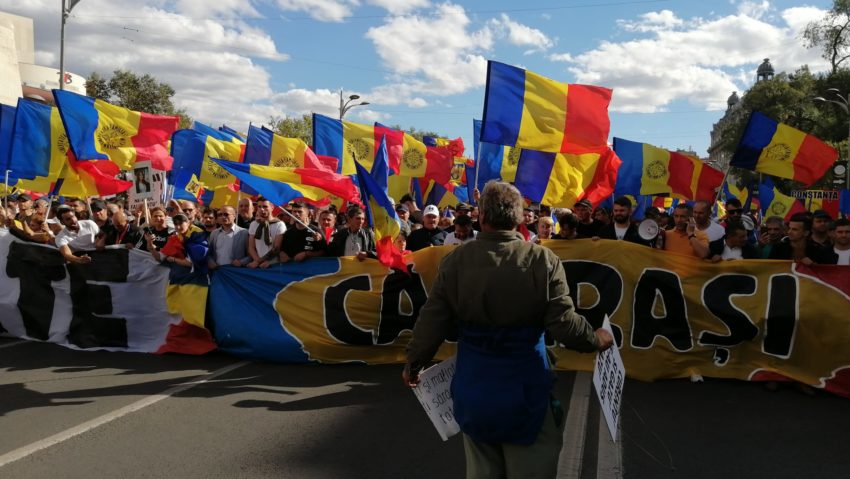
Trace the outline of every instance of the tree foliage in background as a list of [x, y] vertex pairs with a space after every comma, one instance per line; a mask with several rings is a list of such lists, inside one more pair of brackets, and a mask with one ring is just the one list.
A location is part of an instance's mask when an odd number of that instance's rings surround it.
[[833, 75], [837, 72], [844, 62], [850, 58], [850, 0], [834, 0], [833, 6], [824, 18], [819, 21], [809, 23], [804, 32], [803, 37], [808, 48], [820, 48], [824, 59], [830, 62]]
[[180, 115], [180, 128], [187, 128], [191, 126], [192, 120], [185, 110], [175, 108], [171, 100], [176, 91], [168, 84], [157, 80], [153, 76], [146, 74], [140, 76], [130, 71], [120, 70], [115, 70], [112, 77], [107, 80], [100, 74], [94, 71], [87, 79], [86, 88], [88, 96], [106, 101], [113, 104], [137, 111], [160, 115]]
[[287, 138], [299, 138], [309, 145], [312, 145], [312, 135], [313, 123], [311, 114], [304, 114], [301, 118], [291, 117], [271, 117], [269, 120], [271, 130], [280, 135]]

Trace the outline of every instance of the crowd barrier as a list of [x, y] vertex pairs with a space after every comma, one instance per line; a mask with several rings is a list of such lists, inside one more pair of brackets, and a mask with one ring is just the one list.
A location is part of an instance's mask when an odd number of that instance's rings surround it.
[[[403, 362], [406, 343], [438, 270], [439, 262], [453, 247], [430, 248], [413, 254], [409, 272], [391, 270], [372, 260], [360, 262], [350, 258], [314, 258], [305, 262], [276, 265], [266, 270], [224, 267], [212, 274], [206, 305], [207, 326], [214, 334], [215, 346], [200, 321], [206, 286], [175, 284], [175, 276], [140, 251], [111, 250], [94, 253], [91, 265], [65, 266], [55, 251], [4, 237], [0, 239], [0, 326], [9, 334], [24, 338], [50, 341], [76, 348], [160, 352], [202, 353], [214, 347], [240, 357], [279, 362], [363, 362], [371, 364]], [[850, 324], [846, 312], [850, 306], [850, 266], [804, 266], [785, 261], [735, 261], [712, 264], [678, 254], [662, 252], [624, 242], [579, 240], [544, 243], [563, 259], [572, 296], [580, 313], [597, 326], [608, 314], [629, 376], [640, 380], [701, 376], [757, 380], [784, 377], [850, 397]], [[557, 369], [592, 370], [593, 355], [574, 353], [549, 342]], [[438, 358], [449, 357], [455, 350], [450, 340], [439, 351]]]

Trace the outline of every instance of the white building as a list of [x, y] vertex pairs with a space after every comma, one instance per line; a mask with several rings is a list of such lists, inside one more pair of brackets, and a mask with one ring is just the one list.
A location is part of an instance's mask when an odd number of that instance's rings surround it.
[[[35, 57], [33, 19], [0, 12], [0, 104], [15, 105], [19, 96], [54, 104], [51, 89], [59, 89], [59, 69], [35, 64]], [[66, 71], [64, 82], [66, 90], [85, 95], [85, 77]]]

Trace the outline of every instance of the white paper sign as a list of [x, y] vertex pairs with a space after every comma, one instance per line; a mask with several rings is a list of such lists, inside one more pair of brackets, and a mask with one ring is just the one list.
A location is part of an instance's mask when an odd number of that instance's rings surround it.
[[[607, 425], [613, 441], [616, 441], [620, 412], [622, 394], [625, 377], [625, 369], [617, 346], [615, 344], [605, 351], [598, 353], [593, 375], [593, 381]], [[611, 326], [608, 317], [606, 316], [602, 327], [611, 333]]]
[[455, 371], [456, 356], [453, 356], [424, 371], [420, 375], [420, 384], [412, 390], [443, 440], [446, 440], [460, 431], [459, 427], [453, 416], [453, 403], [450, 388]]
[[137, 162], [131, 172], [131, 180], [134, 184], [127, 190], [128, 198], [128, 209], [134, 212], [137, 206], [141, 205], [147, 200], [150, 207], [158, 205], [161, 203], [165, 173], [164, 171], [153, 169], [149, 161]]

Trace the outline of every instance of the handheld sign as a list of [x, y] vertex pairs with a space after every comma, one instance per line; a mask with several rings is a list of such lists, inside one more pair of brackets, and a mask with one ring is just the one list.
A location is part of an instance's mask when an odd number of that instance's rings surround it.
[[453, 404], [450, 387], [455, 370], [456, 355], [420, 373], [420, 384], [412, 390], [443, 440], [445, 441], [460, 431], [459, 427], [453, 416]]
[[[612, 440], [616, 442], [616, 438], [620, 414], [620, 408], [625, 375], [625, 369], [616, 343], [605, 351], [598, 353], [593, 374], [593, 382]], [[610, 321], [606, 315], [602, 327], [611, 333]]]

